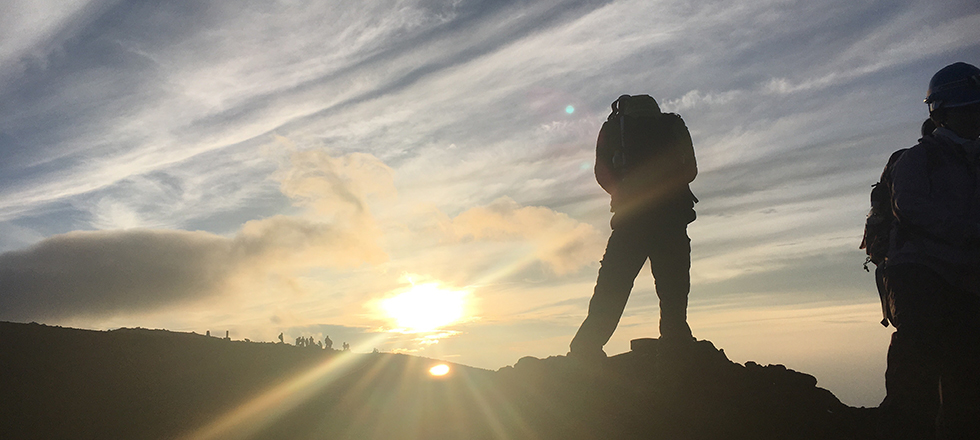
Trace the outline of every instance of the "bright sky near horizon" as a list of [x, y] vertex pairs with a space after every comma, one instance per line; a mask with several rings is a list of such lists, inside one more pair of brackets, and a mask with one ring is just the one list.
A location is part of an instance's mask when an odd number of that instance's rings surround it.
[[[927, 111], [922, 101], [931, 74], [956, 60], [980, 64], [980, 9], [975, 0], [520, 1], [425, 0], [341, 2], [12, 0], [0, 5], [0, 320], [101, 329], [136, 326], [223, 335], [260, 341], [311, 336], [351, 343], [355, 351], [401, 351], [495, 370], [522, 357], [562, 354], [586, 312], [609, 227], [608, 199], [592, 175], [595, 137], [613, 99], [624, 93], [653, 95], [665, 110], [682, 114], [692, 133], [699, 162], [697, 220], [689, 228], [693, 250], [690, 322], [697, 338], [710, 340], [737, 362], [779, 363], [810, 374], [849, 405], [876, 406], [884, 394], [884, 365], [890, 329], [882, 328], [873, 277], [863, 271], [859, 245], [870, 191], [891, 151], [914, 144]], [[657, 336], [657, 303], [651, 275], [644, 269], [607, 353], [625, 352], [633, 338]]]

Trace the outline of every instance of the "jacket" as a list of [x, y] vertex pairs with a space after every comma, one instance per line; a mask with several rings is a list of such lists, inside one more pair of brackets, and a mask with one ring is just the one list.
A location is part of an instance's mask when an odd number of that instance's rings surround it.
[[977, 291], [977, 274], [980, 270], [980, 177], [980, 161], [977, 156], [977, 142], [960, 138], [948, 129], [939, 128], [932, 134], [924, 136], [917, 145], [909, 149], [898, 159], [892, 172], [891, 201], [896, 224], [892, 231], [887, 265], [894, 265], [911, 263], [925, 265], [955, 286]]

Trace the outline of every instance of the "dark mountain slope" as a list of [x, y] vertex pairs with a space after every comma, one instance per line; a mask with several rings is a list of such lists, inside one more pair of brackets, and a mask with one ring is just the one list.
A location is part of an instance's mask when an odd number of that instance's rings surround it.
[[707, 341], [672, 350], [662, 349], [656, 340], [641, 340], [633, 350], [595, 365], [583, 365], [558, 356], [545, 359], [528, 358], [495, 372], [452, 364], [450, 374], [436, 378], [427, 372], [440, 361], [396, 354], [356, 354], [281, 344], [253, 343], [158, 330], [123, 329], [106, 332], [0, 322], [0, 438], [75, 439], [253, 438], [408, 439], [847, 439], [869, 438], [870, 410], [849, 408], [827, 391], [817, 387], [815, 378], [779, 366], [737, 365]]

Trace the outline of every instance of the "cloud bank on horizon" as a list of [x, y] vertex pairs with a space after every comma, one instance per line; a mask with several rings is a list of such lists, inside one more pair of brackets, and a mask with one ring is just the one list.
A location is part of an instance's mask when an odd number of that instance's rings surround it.
[[[320, 333], [349, 328], [351, 339], [388, 325], [368, 304], [405, 288], [405, 273], [472, 291], [475, 315], [439, 344], [417, 345], [410, 336], [395, 337], [390, 346], [494, 369], [522, 356], [560, 353], [583, 317], [608, 228], [608, 200], [591, 176], [595, 136], [612, 100], [624, 93], [650, 93], [666, 111], [681, 113], [692, 131], [701, 171], [692, 188], [702, 201], [690, 232], [693, 242], [692, 325], [724, 347], [777, 362], [799, 361], [810, 374], [827, 368], [832, 342], [847, 339], [882, 357], [853, 366], [878, 381], [888, 333], [854, 338], [876, 330], [874, 284], [861, 270], [860, 233], [869, 190], [889, 152], [913, 143], [926, 110], [921, 101], [930, 75], [952, 61], [980, 62], [980, 12], [973, 1], [752, 1], [692, 3], [679, 1], [370, 1], [352, 5], [279, 2], [171, 2], [154, 6], [136, 2], [15, 0], [0, 7], [0, 276], [0, 319], [98, 327], [155, 326], [177, 329], [230, 328], [254, 340], [271, 340], [281, 331]], [[653, 334], [657, 307], [648, 274], [641, 278], [614, 344]], [[789, 339], [770, 352], [753, 348], [759, 337], [821, 333], [826, 351], [795, 353]], [[865, 405], [881, 387], [875, 384], [851, 398]]]

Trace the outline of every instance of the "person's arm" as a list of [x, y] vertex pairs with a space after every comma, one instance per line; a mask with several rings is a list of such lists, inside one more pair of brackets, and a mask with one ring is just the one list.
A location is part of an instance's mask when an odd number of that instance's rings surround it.
[[[929, 159], [926, 148], [937, 148], [933, 146], [919, 145], [908, 150], [899, 158], [891, 172], [892, 209], [900, 225], [908, 225], [911, 233], [921, 235], [956, 246], [974, 245], [980, 241], [980, 225], [974, 220], [959, 216], [950, 209], [950, 199], [938, 200], [930, 196]], [[941, 169], [932, 172], [942, 172]]]
[[682, 119], [678, 117], [679, 121], [678, 128], [679, 132], [677, 136], [678, 141], [682, 143], [682, 154], [680, 158], [682, 172], [679, 178], [685, 182], [689, 183], [695, 180], [698, 172], [696, 159], [691, 136], [689, 131]]
[[669, 176], [669, 180], [675, 184], [688, 184], [696, 178], [698, 171], [691, 135], [682, 118], [678, 114], [668, 113], [662, 116], [668, 119], [668, 140], [670, 144], [670, 153], [669, 160], [660, 166], [665, 176]]

